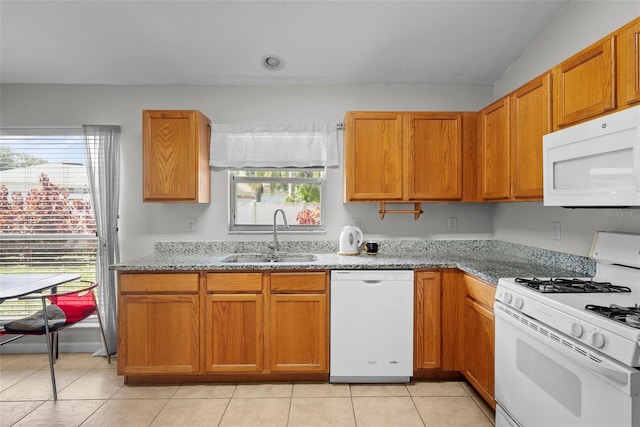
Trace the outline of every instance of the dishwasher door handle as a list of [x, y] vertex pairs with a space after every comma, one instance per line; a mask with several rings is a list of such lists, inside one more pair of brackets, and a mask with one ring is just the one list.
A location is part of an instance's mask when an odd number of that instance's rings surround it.
[[382, 280], [363, 280], [364, 283], [370, 285], [376, 285], [382, 283]]

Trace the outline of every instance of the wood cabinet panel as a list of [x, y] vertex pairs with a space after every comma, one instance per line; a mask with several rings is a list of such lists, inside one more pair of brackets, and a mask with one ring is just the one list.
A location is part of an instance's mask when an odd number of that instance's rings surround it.
[[461, 270], [455, 269], [442, 269], [441, 274], [442, 285], [441, 320], [442, 347], [441, 366], [442, 371], [463, 371], [464, 361], [464, 341], [463, 337], [464, 309], [465, 289], [463, 280], [464, 274]]
[[442, 309], [441, 304], [442, 284], [440, 271], [418, 271], [415, 275], [414, 300], [414, 370], [441, 369], [441, 337], [442, 331], [441, 317]]
[[403, 168], [403, 141], [402, 137], [403, 125], [402, 114], [390, 112], [348, 112], [345, 117], [345, 202], [360, 201], [395, 200], [401, 200], [403, 196], [402, 180]]
[[463, 138], [463, 115], [459, 113], [408, 113], [405, 118], [405, 136], [406, 142], [405, 159], [406, 171], [405, 176], [406, 200], [461, 200], [463, 196], [462, 186], [463, 170], [462, 144]]
[[543, 200], [543, 135], [552, 132], [552, 120], [551, 73], [548, 72], [524, 85], [510, 95], [510, 126], [511, 134], [509, 140], [511, 151], [511, 194], [514, 199]]
[[270, 370], [276, 372], [328, 372], [328, 332], [327, 299], [326, 294], [272, 294], [270, 300], [270, 328], [269, 338]]
[[138, 374], [197, 373], [200, 368], [199, 345], [200, 321], [199, 296], [195, 295], [121, 295], [119, 299], [118, 326], [118, 374]]
[[505, 200], [510, 198], [510, 165], [509, 126], [509, 97], [504, 97], [480, 111], [478, 119], [480, 144], [479, 154], [480, 164], [480, 197], [485, 200]]
[[187, 202], [210, 203], [210, 171], [209, 162], [210, 120], [198, 111], [156, 110], [143, 110], [143, 201], [148, 202]]
[[186, 292], [193, 293], [198, 292], [199, 286], [199, 273], [138, 273], [134, 274], [120, 274], [119, 279], [119, 286], [120, 292], [125, 293], [149, 292], [153, 293], [176, 292]]
[[326, 272], [306, 272], [302, 273], [298, 272], [291, 272], [275, 273], [276, 272], [270, 274], [270, 288], [272, 293], [293, 292], [323, 292], [327, 290], [328, 286], [328, 276]]
[[263, 273], [243, 272], [235, 272], [231, 273], [207, 273], [207, 291], [212, 292], [245, 292], [258, 293], [262, 292], [263, 286]]
[[592, 45], [553, 68], [553, 98], [554, 120], [556, 128], [567, 126], [599, 115], [616, 108], [616, 36], [610, 36]]
[[206, 372], [259, 372], [263, 370], [263, 355], [264, 341], [263, 334], [264, 326], [263, 319], [264, 307], [262, 294], [243, 294], [239, 295], [217, 294], [210, 294], [206, 296], [205, 348]]
[[464, 375], [485, 400], [490, 405], [495, 409], [494, 380], [495, 364], [494, 366], [495, 344], [494, 319], [493, 306], [495, 299], [495, 285], [483, 281], [470, 275], [464, 275], [465, 293], [464, 318]]
[[621, 82], [626, 89], [624, 98], [627, 104], [634, 104], [640, 101], [640, 18], [637, 18], [625, 31], [621, 43], [623, 43], [624, 51], [622, 58], [622, 62], [621, 71], [622, 71]]
[[470, 298], [466, 298], [465, 303], [465, 369], [464, 373], [466, 377], [486, 401], [495, 409], [494, 356], [494, 313]]

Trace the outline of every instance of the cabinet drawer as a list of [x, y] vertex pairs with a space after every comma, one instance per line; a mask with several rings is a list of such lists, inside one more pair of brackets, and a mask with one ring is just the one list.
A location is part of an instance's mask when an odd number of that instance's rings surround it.
[[120, 292], [124, 293], [129, 292], [198, 292], [199, 286], [199, 273], [137, 273], [135, 274], [120, 274], [119, 281]]
[[272, 292], [303, 292], [308, 291], [325, 292], [327, 288], [327, 272], [307, 272], [305, 273], [271, 273], [270, 288]]
[[492, 311], [495, 299], [495, 286], [472, 276], [466, 275], [464, 277], [465, 289], [466, 295]]
[[207, 273], [207, 292], [247, 292], [258, 293], [262, 292], [262, 273]]

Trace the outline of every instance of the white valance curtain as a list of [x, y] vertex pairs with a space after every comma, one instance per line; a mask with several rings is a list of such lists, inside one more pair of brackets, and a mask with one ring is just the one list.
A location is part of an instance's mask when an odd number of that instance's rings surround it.
[[338, 153], [337, 124], [321, 123], [306, 124], [243, 125], [223, 124], [213, 124], [212, 129], [210, 157], [210, 165], [214, 167], [232, 168], [255, 167], [272, 167], [276, 168], [297, 167], [338, 166]]

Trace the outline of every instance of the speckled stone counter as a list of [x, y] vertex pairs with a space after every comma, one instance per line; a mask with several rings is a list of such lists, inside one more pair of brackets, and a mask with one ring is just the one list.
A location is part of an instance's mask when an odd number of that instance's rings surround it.
[[230, 254], [264, 254], [264, 242], [234, 242], [212, 241], [188, 242], [157, 242], [152, 255], [113, 265], [111, 269], [121, 271], [228, 271], [255, 270], [378, 269], [419, 269], [456, 268], [495, 284], [501, 277], [575, 277], [594, 276], [596, 264], [589, 258], [493, 240], [379, 240], [380, 252], [373, 256], [363, 253], [358, 256], [337, 256], [338, 243], [334, 241], [281, 241], [281, 251], [288, 253], [316, 254], [317, 259], [312, 262], [297, 262], [229, 263], [222, 260]]

